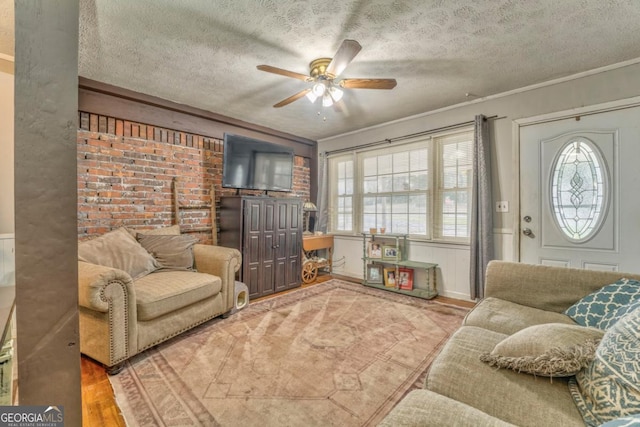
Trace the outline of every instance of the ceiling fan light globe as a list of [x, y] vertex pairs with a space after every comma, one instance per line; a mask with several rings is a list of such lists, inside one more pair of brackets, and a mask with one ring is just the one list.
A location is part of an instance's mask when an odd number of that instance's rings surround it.
[[318, 96], [312, 91], [311, 91], [307, 93], [306, 96], [309, 100], [311, 103], [315, 103], [315, 102], [318, 98]]
[[327, 92], [323, 97], [322, 99], [322, 103], [323, 107], [329, 107], [333, 105], [333, 101], [331, 97]]
[[324, 96], [326, 91], [326, 85], [322, 82], [318, 82], [312, 87], [312, 92], [318, 97]]
[[337, 102], [341, 100], [343, 96], [344, 92], [342, 90], [335, 87], [332, 87], [330, 90], [331, 97], [333, 101], [333, 102]]

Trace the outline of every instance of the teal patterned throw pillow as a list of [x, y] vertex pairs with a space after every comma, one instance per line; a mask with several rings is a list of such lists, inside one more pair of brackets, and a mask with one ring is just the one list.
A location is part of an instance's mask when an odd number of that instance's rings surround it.
[[632, 416], [619, 418], [601, 425], [600, 427], [640, 427], [640, 414], [636, 414], [638, 415]]
[[584, 326], [595, 327], [604, 330], [610, 327], [624, 315], [628, 310], [618, 310], [623, 307], [636, 302], [640, 302], [640, 282], [634, 280], [623, 278], [615, 283], [605, 286], [599, 290], [584, 297], [566, 310], [564, 313], [574, 320], [577, 323]]
[[640, 300], [621, 306], [614, 310], [611, 314], [611, 316], [608, 316], [600, 322], [600, 329], [607, 330], [626, 314], [631, 312], [640, 307]]
[[592, 363], [569, 381], [569, 388], [575, 403], [585, 422], [589, 426], [596, 426], [625, 417], [640, 414], [640, 307], [625, 315], [606, 332], [596, 351], [596, 356]]

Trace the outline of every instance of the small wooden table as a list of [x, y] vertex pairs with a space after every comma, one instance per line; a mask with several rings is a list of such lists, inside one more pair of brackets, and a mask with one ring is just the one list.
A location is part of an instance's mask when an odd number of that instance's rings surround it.
[[[305, 284], [313, 282], [317, 276], [319, 268], [327, 267], [330, 274], [332, 271], [332, 256], [334, 240], [333, 235], [303, 235], [303, 247], [304, 257], [302, 271], [302, 279]], [[325, 261], [319, 262], [310, 256], [310, 252], [322, 249], [327, 249], [327, 257]]]

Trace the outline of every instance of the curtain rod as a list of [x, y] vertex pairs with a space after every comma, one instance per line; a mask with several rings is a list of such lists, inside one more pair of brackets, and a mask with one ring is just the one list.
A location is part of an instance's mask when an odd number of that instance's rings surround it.
[[[407, 135], [381, 140], [347, 148], [343, 148], [324, 152], [325, 156], [342, 152], [346, 152], [378, 146], [378, 145], [389, 144], [393, 142], [414, 138], [415, 137], [428, 135], [446, 130], [450, 130], [474, 124], [476, 120], [469, 121], [423, 131]], [[487, 117], [483, 120], [491, 120], [500, 118], [496, 115]]]

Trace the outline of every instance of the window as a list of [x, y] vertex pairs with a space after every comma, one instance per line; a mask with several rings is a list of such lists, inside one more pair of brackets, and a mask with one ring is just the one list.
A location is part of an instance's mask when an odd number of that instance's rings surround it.
[[331, 198], [332, 202], [331, 211], [331, 229], [334, 231], [353, 231], [353, 205], [354, 183], [354, 164], [352, 156], [350, 155], [331, 159], [331, 169], [334, 173], [331, 174]]
[[436, 221], [435, 234], [438, 239], [468, 241], [469, 237], [471, 198], [473, 132], [466, 132], [461, 134], [443, 136], [434, 138], [434, 143], [438, 152], [437, 173], [437, 188], [436, 201], [439, 208], [436, 213]]
[[598, 229], [604, 216], [604, 212], [607, 188], [606, 172], [603, 173], [604, 161], [595, 145], [585, 138], [579, 138], [571, 141], [564, 146], [555, 159], [552, 169], [551, 190], [551, 205], [553, 210], [555, 222], [568, 240], [576, 242], [583, 242], [589, 240]]
[[363, 182], [362, 201], [362, 231], [371, 228], [385, 228], [390, 232], [408, 234], [427, 235], [428, 177], [428, 149], [417, 146], [390, 154], [388, 150], [384, 153], [376, 152], [363, 153], [361, 157]]
[[405, 144], [401, 144], [329, 158], [329, 169], [331, 232], [368, 232], [370, 228], [386, 228], [386, 232], [408, 234], [414, 238], [431, 239], [456, 242], [469, 242], [469, 214], [471, 199], [471, 167], [473, 130], [417, 139]]

